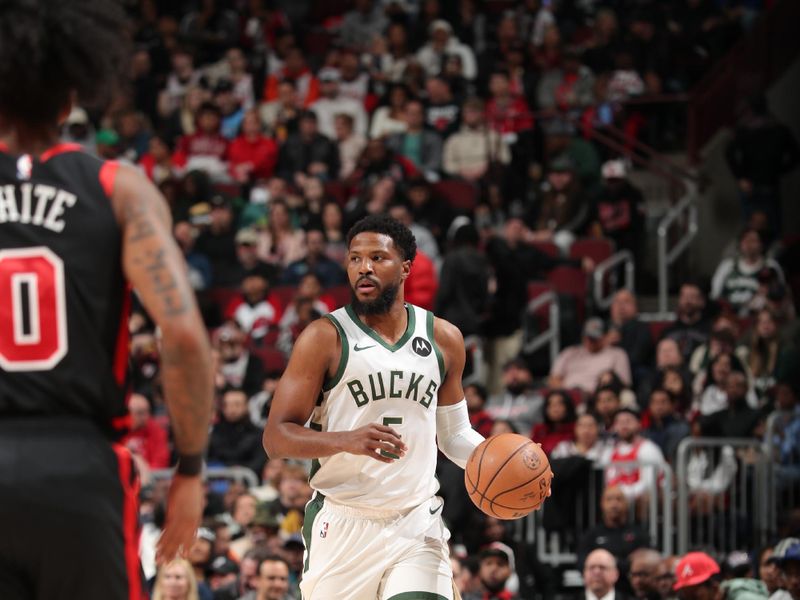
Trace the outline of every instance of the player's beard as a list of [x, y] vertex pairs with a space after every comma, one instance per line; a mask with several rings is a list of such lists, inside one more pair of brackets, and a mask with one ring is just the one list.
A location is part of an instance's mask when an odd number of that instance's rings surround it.
[[358, 300], [354, 290], [351, 289], [352, 300], [351, 304], [356, 314], [367, 316], [374, 315], [380, 315], [388, 313], [396, 298], [399, 290], [399, 282], [398, 284], [390, 285], [381, 291], [377, 298], [373, 300], [363, 301]]

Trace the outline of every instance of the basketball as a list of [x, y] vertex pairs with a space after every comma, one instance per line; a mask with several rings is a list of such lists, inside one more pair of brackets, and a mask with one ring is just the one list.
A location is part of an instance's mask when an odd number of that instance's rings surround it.
[[504, 433], [487, 439], [475, 448], [468, 461], [465, 470], [465, 484], [469, 495], [475, 505], [487, 515], [501, 519], [516, 519], [524, 516], [541, 506], [547, 496], [553, 475], [547, 456], [538, 444], [520, 434]]

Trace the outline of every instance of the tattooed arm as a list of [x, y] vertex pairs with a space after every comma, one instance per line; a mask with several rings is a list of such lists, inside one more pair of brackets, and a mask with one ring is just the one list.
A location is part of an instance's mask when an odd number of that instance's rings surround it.
[[[185, 261], [172, 237], [170, 216], [164, 199], [151, 183], [132, 168], [120, 165], [115, 179], [112, 197], [114, 210], [123, 232], [122, 258], [125, 275], [137, 292], [145, 308], [160, 328], [162, 334], [161, 367], [163, 387], [178, 453], [188, 461], [190, 457], [197, 463], [206, 449], [213, 394], [213, 379], [210, 351], [206, 332], [194, 299], [193, 291], [187, 279]], [[161, 560], [170, 560], [183, 546], [188, 549], [200, 520], [202, 509], [202, 483], [198, 474], [175, 475], [172, 483], [167, 512], [167, 523], [159, 547]]]

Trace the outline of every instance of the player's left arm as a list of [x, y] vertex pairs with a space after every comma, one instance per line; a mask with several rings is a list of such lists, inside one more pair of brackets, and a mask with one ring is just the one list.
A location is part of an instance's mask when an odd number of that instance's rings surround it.
[[473, 429], [470, 423], [462, 383], [463, 372], [466, 358], [463, 338], [458, 328], [445, 320], [436, 318], [434, 322], [434, 338], [443, 355], [445, 367], [445, 376], [438, 393], [436, 420], [437, 424], [437, 443], [440, 450], [453, 462], [463, 468], [474, 448], [484, 441], [483, 436]]

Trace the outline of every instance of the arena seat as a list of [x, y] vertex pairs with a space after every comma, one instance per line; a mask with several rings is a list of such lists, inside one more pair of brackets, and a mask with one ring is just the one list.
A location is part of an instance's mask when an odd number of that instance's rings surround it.
[[577, 259], [587, 257], [591, 258], [597, 264], [607, 259], [613, 254], [615, 249], [613, 241], [605, 238], [578, 238], [572, 244], [570, 248], [570, 258]]
[[551, 270], [547, 276], [547, 281], [551, 283], [557, 293], [572, 297], [576, 300], [577, 315], [580, 322], [584, 320], [585, 312], [586, 298], [588, 290], [588, 285], [587, 276], [582, 269], [576, 267], [560, 266]]
[[440, 181], [433, 185], [434, 194], [446, 201], [449, 206], [457, 211], [465, 213], [471, 213], [475, 208], [477, 201], [477, 192], [476, 188], [473, 184], [463, 180], [453, 179], [449, 179]]
[[351, 287], [347, 284], [336, 286], [325, 289], [324, 293], [332, 297], [337, 308], [345, 305], [349, 303], [351, 299]]
[[552, 242], [536, 241], [538, 242], [530, 242], [530, 245], [538, 250], [543, 253], [553, 258], [557, 258], [561, 256], [560, 250], [558, 246]]
[[260, 359], [264, 367], [267, 372], [282, 372], [286, 367], [288, 361], [283, 353], [275, 348], [270, 346], [265, 346], [261, 347], [250, 347], [250, 353]]

